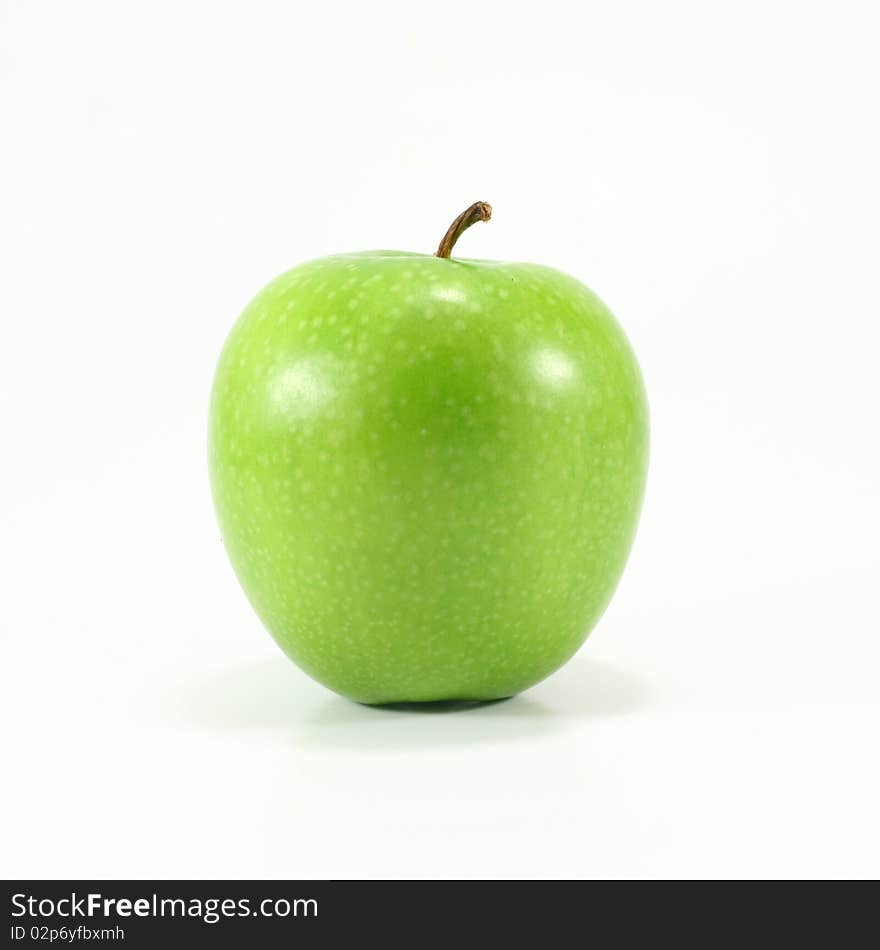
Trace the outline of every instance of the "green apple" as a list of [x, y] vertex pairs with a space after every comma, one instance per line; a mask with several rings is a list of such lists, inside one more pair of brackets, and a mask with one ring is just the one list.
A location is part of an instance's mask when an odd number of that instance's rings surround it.
[[214, 501], [229, 557], [252, 605], [280, 646], [302, 669], [331, 689], [363, 703], [496, 699], [513, 695], [549, 675], [576, 652], [605, 608], [623, 571], [641, 508], [648, 458], [648, 411], [640, 370], [623, 331], [603, 303], [577, 280], [544, 266], [450, 258], [451, 247], [466, 226], [489, 217], [490, 206], [478, 202], [456, 219], [435, 255], [378, 251], [331, 256], [294, 268], [271, 283], [248, 306], [229, 336], [216, 372], [210, 408], [209, 459]]

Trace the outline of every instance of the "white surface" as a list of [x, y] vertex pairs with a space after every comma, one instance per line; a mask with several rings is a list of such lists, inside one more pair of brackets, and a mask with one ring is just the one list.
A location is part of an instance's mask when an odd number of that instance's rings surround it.
[[[876, 110], [880, 17], [876, 4], [848, 2], [368, 3], [4, 2], [0, 3], [0, 260], [0, 375], [4, 778], [2, 876], [281, 877], [880, 875], [877, 549], [880, 148]], [[653, 411], [653, 452], [647, 504], [632, 560], [613, 604], [579, 657], [554, 677], [511, 702], [449, 714], [394, 713], [357, 707], [315, 685], [281, 656], [250, 610], [228, 567], [211, 510], [203, 449], [207, 397], [218, 348], [245, 302], [275, 274], [310, 256], [380, 246], [431, 251], [454, 214], [476, 198], [492, 201], [496, 217], [461, 240], [464, 255], [535, 260], [572, 272], [598, 291], [622, 320], [642, 362]]]

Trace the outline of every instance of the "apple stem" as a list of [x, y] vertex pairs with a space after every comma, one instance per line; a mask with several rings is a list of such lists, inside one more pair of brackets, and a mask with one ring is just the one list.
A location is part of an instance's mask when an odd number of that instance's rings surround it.
[[441, 241], [435, 256], [439, 258], [449, 258], [452, 250], [458, 239], [465, 230], [478, 221], [487, 221], [491, 218], [492, 206], [485, 202], [476, 202], [459, 215], [452, 223]]

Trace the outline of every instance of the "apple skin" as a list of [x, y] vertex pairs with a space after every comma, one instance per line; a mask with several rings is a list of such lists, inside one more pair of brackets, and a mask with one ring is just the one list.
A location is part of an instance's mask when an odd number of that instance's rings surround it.
[[497, 699], [525, 690], [554, 671], [577, 651], [609, 602], [631, 547], [643, 496], [648, 456], [648, 411], [640, 370], [622, 329], [596, 295], [573, 278], [543, 266], [433, 257], [390, 250], [327, 257], [295, 268], [268, 285], [248, 306], [228, 338], [217, 368], [210, 406], [209, 461], [214, 501], [229, 557], [252, 606], [286, 654], [306, 672], [334, 691], [363, 703]]

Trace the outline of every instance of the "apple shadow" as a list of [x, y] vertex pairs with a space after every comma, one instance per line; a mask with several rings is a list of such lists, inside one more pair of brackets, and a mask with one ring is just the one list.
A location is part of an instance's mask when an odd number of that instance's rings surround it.
[[272, 734], [288, 745], [367, 749], [415, 748], [516, 740], [559, 732], [576, 721], [632, 714], [649, 703], [651, 695], [640, 676], [593, 659], [576, 659], [545, 681], [526, 692], [509, 699], [481, 702], [405, 703], [374, 706], [361, 705], [324, 690], [306, 679], [284, 656], [208, 677], [179, 690], [171, 697], [174, 718], [192, 728], [208, 731]]

